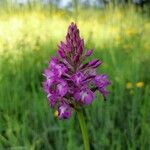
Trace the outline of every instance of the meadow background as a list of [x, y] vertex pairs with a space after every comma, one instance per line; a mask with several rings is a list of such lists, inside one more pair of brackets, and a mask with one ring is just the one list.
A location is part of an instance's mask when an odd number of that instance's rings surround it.
[[85, 108], [86, 120], [89, 132], [91, 148], [93, 150], [150, 150], [150, 17], [149, 6], [144, 6], [144, 8], [128, 3], [121, 5], [115, 5], [111, 3], [106, 7], [102, 8], [94, 6], [88, 6], [84, 7], [74, 2], [71, 9], [58, 8], [55, 4], [46, 5], [42, 5], [38, 3], [33, 3], [29, 5], [17, 5], [13, 6], [8, 3], [2, 4], [0, 11], [0, 150], [79, 150], [83, 150], [83, 142], [77, 117], [75, 111], [70, 120], [63, 120], [59, 121], [49, 106], [45, 95], [42, 88], [42, 84], [43, 78], [42, 73], [44, 69], [48, 64], [51, 55], [56, 55], [57, 45], [60, 40], [64, 40], [68, 25], [73, 21], [77, 22], [81, 35], [85, 40], [86, 49], [94, 48], [94, 57], [98, 58], [103, 61], [103, 65], [98, 70], [99, 73], [107, 73], [112, 83], [109, 88], [110, 94], [106, 103], [98, 93], [92, 105]]

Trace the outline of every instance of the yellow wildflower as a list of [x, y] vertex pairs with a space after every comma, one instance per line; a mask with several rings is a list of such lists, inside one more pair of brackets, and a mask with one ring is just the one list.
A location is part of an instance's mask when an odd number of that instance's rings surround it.
[[134, 85], [130, 82], [129, 81], [126, 85], [127, 90], [128, 89], [131, 89], [133, 86]]
[[142, 88], [144, 86], [144, 82], [137, 82], [136, 85], [137, 88]]
[[58, 113], [57, 109], [54, 113], [54, 116], [57, 117], [58, 117]]

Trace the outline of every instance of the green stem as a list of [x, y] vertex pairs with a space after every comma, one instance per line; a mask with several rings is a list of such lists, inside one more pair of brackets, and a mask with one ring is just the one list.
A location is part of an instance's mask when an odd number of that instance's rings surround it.
[[77, 111], [78, 119], [80, 124], [81, 132], [82, 130], [82, 135], [84, 143], [85, 150], [90, 150], [89, 140], [88, 133], [85, 121], [84, 116], [82, 111], [80, 110], [81, 111]]

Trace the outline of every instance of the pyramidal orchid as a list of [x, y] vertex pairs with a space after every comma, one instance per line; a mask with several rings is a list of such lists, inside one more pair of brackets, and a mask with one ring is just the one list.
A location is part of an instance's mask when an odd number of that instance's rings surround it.
[[[109, 94], [106, 88], [110, 83], [110, 82], [105, 74], [97, 74], [96, 69], [103, 63], [98, 59], [94, 59], [88, 62], [85, 62], [87, 58], [92, 55], [94, 49], [90, 49], [86, 51], [84, 49], [84, 40], [80, 37], [79, 30], [74, 22], [68, 28], [66, 38], [64, 43], [62, 40], [58, 46], [57, 55], [56, 57], [51, 57], [49, 64], [47, 69], [45, 69], [43, 74], [46, 79], [43, 83], [43, 87], [45, 92], [46, 92], [49, 103], [52, 108], [56, 108], [58, 111], [58, 119], [66, 119], [70, 118], [73, 110], [78, 110], [82, 109], [82, 106], [91, 104], [95, 97], [95, 92], [98, 91], [102, 94], [104, 98]], [[81, 127], [84, 131], [83, 114], [79, 113], [79, 120], [82, 125]]]

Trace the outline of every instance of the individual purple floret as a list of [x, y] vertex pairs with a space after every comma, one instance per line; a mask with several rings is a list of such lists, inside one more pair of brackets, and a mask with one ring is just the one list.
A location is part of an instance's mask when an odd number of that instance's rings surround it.
[[43, 87], [45, 92], [46, 92], [50, 105], [52, 108], [56, 108], [58, 111], [58, 118], [61, 119], [68, 119], [71, 115], [72, 110], [81, 108], [82, 106], [91, 104], [94, 99], [95, 95], [95, 92], [98, 90], [105, 98], [108, 94], [108, 90], [107, 92], [106, 88], [110, 83], [110, 82], [107, 77], [107, 75], [102, 74], [98, 75], [96, 72], [96, 68], [101, 65], [101, 61], [97, 59], [92, 60], [86, 63], [84, 63], [87, 57], [91, 56], [93, 52], [93, 48], [86, 51], [84, 51], [84, 40], [80, 37], [79, 33], [79, 29], [77, 28], [76, 24], [72, 23], [71, 24], [68, 29], [68, 31], [66, 37], [66, 41], [64, 42], [61, 41], [59, 45], [58, 46], [57, 57], [51, 57], [48, 67], [44, 72], [43, 74], [46, 78], [46, 79], [43, 83]]
[[61, 119], [67, 119], [71, 116], [71, 112], [72, 110], [69, 104], [62, 102], [58, 107], [58, 118]]

